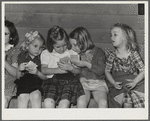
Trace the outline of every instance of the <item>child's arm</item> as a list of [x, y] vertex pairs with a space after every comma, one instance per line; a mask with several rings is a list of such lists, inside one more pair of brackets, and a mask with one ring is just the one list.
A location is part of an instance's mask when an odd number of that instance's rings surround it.
[[21, 63], [18, 67], [16, 71], [16, 75], [17, 79], [20, 79], [21, 75], [22, 77], [22, 72], [21, 71], [25, 70], [25, 67], [26, 63]]
[[34, 70], [26, 69], [30, 72], [29, 73], [37, 75], [37, 76], [43, 80], [46, 80], [48, 78], [36, 68]]
[[36, 75], [37, 73], [37, 76], [43, 80], [46, 80], [47, 78], [44, 74], [37, 70]]
[[48, 68], [48, 65], [42, 64], [41, 69], [43, 74], [47, 75], [60, 74], [66, 73], [66, 71], [64, 70], [59, 69], [61, 68]]
[[59, 65], [60, 69], [72, 72], [72, 73], [77, 74], [81, 73], [81, 69], [79, 68], [74, 67], [71, 63], [68, 63], [58, 62], [58, 67]]
[[137, 78], [130, 80], [132, 79], [127, 79], [127, 81], [132, 81], [132, 82], [127, 84], [127, 88], [128, 86], [131, 90], [132, 89], [136, 86], [138, 82], [142, 81], [145, 75], [144, 70], [145, 67], [143, 62], [138, 52], [136, 51], [131, 55], [133, 55], [132, 59], [133, 57], [132, 62], [133, 60], [134, 64], [139, 71], [140, 73], [135, 77]]
[[130, 82], [132, 83], [127, 83], [126, 86], [131, 89], [133, 89], [137, 84], [138, 83], [144, 78], [144, 71], [141, 72], [137, 75], [135, 79], [125, 79]]
[[96, 55], [94, 57], [93, 55], [92, 63], [90, 63], [86, 61], [73, 61], [73, 63], [77, 66], [81, 67], [85, 67], [89, 68], [91, 72], [96, 74], [100, 76], [104, 74], [105, 72], [105, 54], [101, 49], [99, 50], [98, 50]]
[[105, 74], [107, 78], [108, 81], [117, 89], [121, 89], [122, 88], [121, 84], [123, 83], [121, 82], [116, 82], [109, 71], [108, 72], [106, 68], [105, 70]]
[[5, 62], [5, 68], [8, 72], [10, 74], [15, 77], [16, 77], [16, 74], [17, 68], [16, 68], [11, 65], [6, 61]]

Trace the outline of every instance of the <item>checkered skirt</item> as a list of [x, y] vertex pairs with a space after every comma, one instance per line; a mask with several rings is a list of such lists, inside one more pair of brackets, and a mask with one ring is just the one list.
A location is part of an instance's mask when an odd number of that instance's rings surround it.
[[79, 80], [79, 75], [75, 75], [71, 73], [66, 73], [68, 74], [57, 74], [52, 77], [54, 78], [50, 78], [45, 81], [44, 82], [42, 88], [43, 86], [43, 100], [47, 98], [50, 98], [55, 100], [56, 101], [56, 105], [58, 105], [60, 100], [66, 99], [70, 101], [71, 104], [76, 105], [77, 101], [78, 98], [82, 95], [84, 95], [84, 91], [82, 86]]

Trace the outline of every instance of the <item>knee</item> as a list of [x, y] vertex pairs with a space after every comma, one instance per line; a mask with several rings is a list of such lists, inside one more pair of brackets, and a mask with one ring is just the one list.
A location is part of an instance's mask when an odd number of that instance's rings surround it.
[[105, 99], [100, 99], [98, 103], [98, 107], [101, 108], [107, 108], [108, 106], [107, 100]]
[[27, 102], [25, 101], [29, 100], [29, 96], [28, 95], [24, 95], [20, 94], [18, 97], [18, 102]]
[[55, 101], [52, 99], [48, 98], [44, 100], [44, 107], [47, 108], [54, 108], [55, 106]]
[[77, 101], [77, 108], [86, 108], [87, 107], [87, 103], [86, 98], [79, 98]]
[[71, 103], [67, 100], [61, 100], [59, 103], [58, 109], [59, 108], [69, 108], [70, 104]]
[[40, 91], [36, 91], [30, 94], [30, 99], [33, 100], [41, 100], [41, 92]]

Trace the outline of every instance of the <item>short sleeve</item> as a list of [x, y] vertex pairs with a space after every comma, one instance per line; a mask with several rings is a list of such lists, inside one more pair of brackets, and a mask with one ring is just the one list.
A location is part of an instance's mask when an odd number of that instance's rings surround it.
[[133, 58], [132, 59], [134, 60], [136, 68], [141, 72], [142, 70], [143, 72], [145, 67], [144, 64], [138, 52], [136, 50], [133, 54]]
[[13, 48], [9, 50], [8, 53], [7, 61], [11, 64], [17, 63], [18, 58], [18, 54], [19, 55], [21, 51], [17, 48]]
[[46, 50], [44, 50], [41, 54], [40, 59], [41, 57], [41, 64], [43, 64], [48, 65], [49, 63], [50, 55], [48, 51]]

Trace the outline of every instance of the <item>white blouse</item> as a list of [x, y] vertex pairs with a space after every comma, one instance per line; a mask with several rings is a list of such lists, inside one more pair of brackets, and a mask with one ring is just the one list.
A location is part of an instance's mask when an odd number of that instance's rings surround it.
[[[72, 55], [79, 55], [77, 53], [72, 50], [67, 50], [62, 54], [57, 53], [54, 49], [52, 53], [51, 54], [48, 50], [44, 50], [41, 54], [41, 64], [48, 65], [48, 68], [58, 68], [57, 62], [61, 61], [60, 60], [60, 58], [67, 57], [71, 58], [69, 57]], [[47, 78], [52, 78], [54, 74], [50, 75], [47, 75]]]

